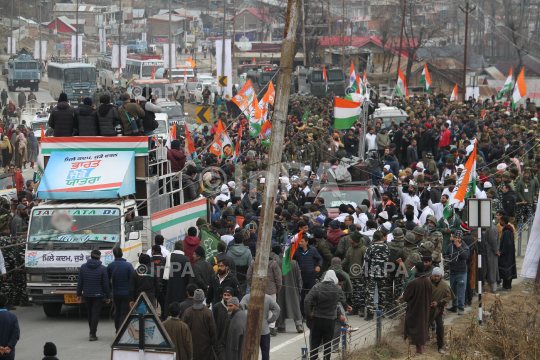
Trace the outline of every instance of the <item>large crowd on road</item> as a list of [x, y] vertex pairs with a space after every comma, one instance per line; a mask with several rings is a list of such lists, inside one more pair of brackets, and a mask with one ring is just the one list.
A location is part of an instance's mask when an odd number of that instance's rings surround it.
[[[372, 322], [376, 309], [388, 314], [404, 301], [407, 305], [404, 334], [421, 355], [433, 328], [439, 353], [445, 353], [444, 319], [450, 312], [462, 316], [478, 290], [478, 229], [469, 227], [466, 202], [447, 207], [471, 154], [476, 154], [475, 197], [492, 199], [493, 223], [482, 231], [482, 256], [483, 280], [491, 292], [512, 290], [512, 280], [516, 278], [515, 239], [519, 224], [525, 224], [535, 213], [539, 189], [540, 140], [536, 105], [529, 101], [512, 109], [509, 103], [469, 98], [466, 102], [451, 102], [441, 93], [386, 101], [408, 112], [407, 121], [385, 124], [381, 119], [362, 129], [360, 120], [347, 130], [334, 130], [333, 95], [320, 99], [309, 96], [291, 95], [279, 174], [268, 174], [268, 139], [249, 136], [249, 122], [243, 113], [235, 118], [222, 110], [227, 133], [234, 144], [239, 139], [239, 151], [235, 157], [217, 156], [209, 149], [218, 133], [219, 119], [212, 124], [194, 124], [187, 129], [196, 153], [187, 153], [187, 139], [180, 136], [166, 152], [173, 172], [178, 173], [185, 203], [205, 196], [211, 203], [210, 223], [202, 217], [188, 230], [184, 239], [171, 243], [158, 234], [147, 254], [141, 254], [136, 269], [122, 258], [122, 250], [114, 251], [115, 261], [104, 268], [97, 249], [80, 271], [77, 294], [87, 305], [91, 340], [97, 340], [99, 313], [103, 300], [111, 300], [115, 307], [117, 331], [142, 291], [160, 312], [166, 330], [176, 347], [177, 359], [241, 359], [259, 232], [265, 180], [268, 176], [280, 176], [276, 197], [271, 250], [269, 254], [265, 303], [260, 345], [263, 359], [269, 359], [271, 338], [291, 330], [286, 328], [287, 318], [294, 322], [294, 330], [300, 333], [310, 328], [310, 359], [315, 359], [322, 344], [325, 360], [330, 358], [332, 340], [337, 338], [342, 327], [356, 330], [348, 324], [353, 315]], [[62, 94], [50, 117], [51, 136], [115, 135], [118, 123], [124, 136], [151, 135], [154, 125], [152, 113], [160, 111], [149, 96], [134, 99], [124, 93], [115, 105], [105, 93], [97, 105], [88, 97], [78, 111], [71, 107]], [[381, 194], [382, 202], [369, 197], [358, 204], [337, 193], [329, 204], [321, 194], [328, 188], [338, 189], [346, 183], [337, 178], [343, 159], [355, 159], [365, 131], [365, 149], [376, 166], [353, 165], [370, 180], [367, 189]], [[208, 260], [203, 243], [207, 232], [218, 238], [217, 254]], [[18, 330], [8, 340], [5, 325], [0, 325], [0, 346], [14, 348]], [[15, 218], [31, 199], [19, 197], [17, 206], [4, 206]], [[11, 292], [9, 297], [0, 297], [10, 307], [24, 300], [21, 292]], [[172, 269], [188, 266], [194, 271], [184, 275]], [[141, 269], [145, 269], [153, 276], [141, 276]], [[295, 249], [288, 259], [286, 249]], [[24, 190], [31, 196], [33, 187]], [[1, 318], [12, 313], [0, 312]]]

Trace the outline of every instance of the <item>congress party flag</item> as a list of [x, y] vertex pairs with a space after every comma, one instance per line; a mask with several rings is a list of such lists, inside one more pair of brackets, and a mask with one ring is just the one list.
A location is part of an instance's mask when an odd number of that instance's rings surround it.
[[176, 124], [175, 122], [169, 134], [168, 135], [167, 140], [165, 146], [169, 149], [171, 149], [171, 142], [177, 139], [176, 134]]
[[451, 96], [450, 97], [450, 101], [457, 101], [458, 97], [458, 84], [456, 83], [453, 91], [452, 92]]
[[196, 63], [191, 59], [192, 58], [188, 56], [188, 59], [186, 61], [186, 65], [193, 67], [193, 68], [196, 67]]
[[284, 277], [291, 269], [291, 262], [293, 257], [296, 250], [299, 245], [299, 240], [302, 239], [303, 231], [300, 231], [299, 233], [294, 236], [290, 239], [289, 240], [286, 245], [282, 263], [282, 273]]
[[[223, 140], [223, 136], [225, 133], [225, 128], [223, 124], [221, 118], [218, 123], [218, 126], [215, 135], [214, 140], [211, 145], [210, 150], [211, 152], [217, 156], [221, 156], [222, 154]], [[229, 145], [230, 143], [230, 138], [229, 140]]]

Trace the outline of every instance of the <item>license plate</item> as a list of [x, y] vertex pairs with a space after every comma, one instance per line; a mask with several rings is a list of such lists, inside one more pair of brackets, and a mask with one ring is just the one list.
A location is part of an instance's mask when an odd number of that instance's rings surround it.
[[76, 294], [64, 294], [64, 300], [66, 304], [69, 304], [78, 303]]

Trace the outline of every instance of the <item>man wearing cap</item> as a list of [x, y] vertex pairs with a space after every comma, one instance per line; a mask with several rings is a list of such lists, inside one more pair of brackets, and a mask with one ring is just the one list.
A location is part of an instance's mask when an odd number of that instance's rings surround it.
[[354, 231], [349, 235], [349, 239], [351, 246], [347, 251], [341, 265], [344, 271], [348, 274], [351, 281], [353, 291], [351, 298], [352, 306], [356, 314], [360, 312], [360, 316], [364, 316], [365, 298], [365, 281], [362, 272], [366, 248], [362, 240], [362, 236], [358, 231]]
[[194, 305], [190, 308], [186, 309], [182, 317], [182, 321], [188, 326], [191, 332], [193, 344], [193, 359], [212, 359], [217, 340], [217, 331], [215, 322], [213, 316], [212, 311], [206, 308], [203, 303], [205, 297], [203, 289], [197, 289], [194, 293]]
[[446, 281], [442, 281], [442, 272], [440, 268], [436, 267], [432, 270], [431, 279], [431, 287], [432, 291], [431, 298], [431, 304], [429, 316], [429, 324], [433, 324], [434, 321], [436, 331], [438, 352], [441, 354], [445, 354], [444, 347], [444, 311], [446, 304], [455, 299], [456, 297], [452, 290], [449, 286]]
[[[329, 224], [330, 231], [328, 232], [327, 236], [327, 240], [333, 247], [337, 246], [341, 237], [345, 235], [345, 234], [341, 229], [341, 223], [340, 221], [336, 219], [337, 220], [332, 220]], [[348, 212], [347, 215], [348, 217]]]
[[233, 297], [227, 302], [227, 306], [230, 317], [230, 323], [228, 331], [226, 331], [226, 348], [225, 359], [230, 360], [242, 360], [243, 345], [247, 320], [247, 312], [241, 309], [240, 308], [239, 298]]
[[223, 294], [221, 302], [215, 304], [213, 310], [213, 314], [216, 326], [217, 336], [217, 342], [214, 350], [216, 354], [216, 357], [220, 360], [225, 360], [227, 336], [230, 324], [230, 319], [228, 307], [228, 301], [234, 296], [234, 291], [231, 287], [227, 287], [223, 289]]
[[462, 241], [463, 233], [461, 230], [456, 230], [451, 238], [452, 242], [447, 248], [444, 257], [449, 266], [450, 274], [450, 283], [452, 290], [456, 295], [456, 299], [452, 303], [452, 307], [446, 310], [456, 313], [457, 312], [459, 316], [464, 314], [465, 298], [467, 275], [467, 266], [466, 262], [470, 253], [469, 247]]
[[386, 286], [387, 271], [386, 264], [389, 258], [389, 251], [388, 247], [385, 243], [387, 237], [380, 231], [376, 231], [373, 235], [373, 243], [367, 247], [364, 258], [363, 273], [366, 279], [366, 290], [367, 294], [366, 299], [366, 304], [367, 312], [365, 320], [368, 321], [372, 320], [374, 316], [374, 296], [376, 287], [381, 290], [378, 293], [378, 306], [382, 311], [387, 305], [386, 298], [384, 290]]
[[[396, 205], [393, 200], [393, 196], [390, 195], [395, 194], [395, 185], [392, 190], [388, 188], [382, 193], [382, 197], [383, 201], [382, 202], [377, 208], [377, 215], [378, 217], [380, 213], [385, 212], [387, 213], [389, 218], [392, 219], [394, 215], [398, 213]], [[385, 182], [386, 184], [386, 179]]]
[[135, 125], [137, 119], [143, 119], [145, 116], [145, 112], [138, 104], [130, 102], [130, 95], [124, 92], [119, 99], [123, 101], [123, 104], [118, 107], [120, 118], [122, 122], [124, 136], [138, 136], [144, 133], [144, 129], [142, 123]]

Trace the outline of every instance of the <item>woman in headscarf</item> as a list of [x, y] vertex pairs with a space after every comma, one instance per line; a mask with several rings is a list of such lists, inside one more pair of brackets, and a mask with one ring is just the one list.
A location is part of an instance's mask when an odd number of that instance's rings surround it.
[[15, 147], [17, 151], [16, 156], [16, 167], [25, 168], [26, 168], [25, 165], [27, 161], [27, 150], [28, 142], [26, 138], [22, 132], [17, 136], [15, 143]]
[[4, 136], [2, 141], [0, 144], [0, 148], [2, 153], [3, 163], [5, 170], [5, 172], [7, 172], [13, 156], [13, 147], [10, 142], [8, 137]]
[[36, 137], [35, 136], [33, 131], [28, 132], [28, 151], [27, 149], [28, 156], [28, 160], [31, 164], [31, 168], [34, 169], [34, 163], [37, 162], [38, 153], [39, 145]]

